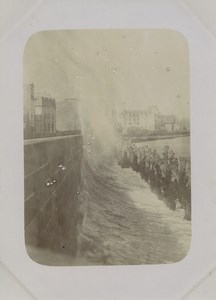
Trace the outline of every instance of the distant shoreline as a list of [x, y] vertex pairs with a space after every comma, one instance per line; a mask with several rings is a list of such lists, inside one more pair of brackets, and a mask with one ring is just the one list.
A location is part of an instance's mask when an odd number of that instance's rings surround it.
[[[184, 134], [179, 134], [163, 135], [152, 135], [140, 137], [131, 137], [131, 142], [134, 143], [146, 142], [150, 141], [161, 140], [168, 139], [172, 139], [180, 137], [185, 137], [190, 136], [190, 133], [182, 133]], [[129, 136], [128, 138], [130, 138]]]

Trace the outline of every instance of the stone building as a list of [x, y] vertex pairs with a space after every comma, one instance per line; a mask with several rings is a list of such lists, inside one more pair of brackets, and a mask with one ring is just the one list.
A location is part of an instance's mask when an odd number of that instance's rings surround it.
[[120, 117], [120, 121], [125, 133], [129, 128], [136, 128], [152, 132], [155, 131], [160, 130], [161, 120], [161, 114], [158, 109], [157, 106], [150, 106], [146, 111], [142, 110], [134, 110], [136, 109], [129, 110], [125, 110], [121, 113]]
[[32, 83], [30, 84], [24, 84], [24, 138], [33, 138], [35, 134], [35, 123], [34, 104], [34, 99], [35, 101], [34, 94], [34, 84]]
[[180, 121], [180, 125], [181, 131], [190, 131], [190, 122], [189, 118], [182, 118]]
[[140, 133], [161, 133], [184, 132], [190, 132], [190, 122], [188, 118], [184, 118], [180, 119], [175, 115], [164, 115], [159, 111], [158, 107], [154, 105], [149, 107], [145, 110], [129, 109], [124, 105], [119, 112], [117, 122], [121, 125], [123, 129], [123, 133], [126, 134], [129, 132]]
[[133, 127], [139, 127], [143, 125], [141, 124], [143, 120], [143, 114], [144, 112], [140, 110], [126, 110], [122, 112], [123, 126], [124, 128]]
[[35, 115], [35, 137], [41, 137], [54, 136], [56, 133], [56, 103], [55, 99], [45, 95], [43, 96], [39, 96], [35, 99], [34, 103]]
[[163, 115], [162, 117], [161, 128], [163, 131], [170, 132], [177, 131], [178, 127], [177, 126], [177, 121], [175, 115]]
[[144, 126], [143, 126], [146, 130], [154, 132], [155, 131], [160, 131], [161, 128], [162, 116], [157, 106], [149, 106], [147, 110], [144, 113], [144, 120], [143, 122]]

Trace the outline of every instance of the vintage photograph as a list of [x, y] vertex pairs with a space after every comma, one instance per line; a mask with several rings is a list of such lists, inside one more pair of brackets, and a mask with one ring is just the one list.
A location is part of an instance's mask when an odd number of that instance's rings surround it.
[[47, 266], [130, 265], [167, 264], [179, 262], [188, 254], [191, 240], [191, 217], [192, 213], [191, 194], [190, 118], [189, 50], [186, 38], [177, 31], [165, 29], [99, 29], [97, 30], [69, 30], [41, 31], [30, 37], [26, 44], [23, 59], [23, 93], [24, 177], [25, 241], [27, 253], [33, 261]]

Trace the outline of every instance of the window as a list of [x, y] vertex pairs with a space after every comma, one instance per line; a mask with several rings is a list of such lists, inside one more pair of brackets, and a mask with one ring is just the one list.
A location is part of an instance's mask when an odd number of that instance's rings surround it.
[[42, 115], [42, 107], [35, 107], [35, 115]]

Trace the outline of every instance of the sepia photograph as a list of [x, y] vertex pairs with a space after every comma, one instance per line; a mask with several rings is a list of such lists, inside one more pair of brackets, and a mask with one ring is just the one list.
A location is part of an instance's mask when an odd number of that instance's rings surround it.
[[41, 31], [31, 36], [27, 42], [23, 56], [23, 125], [24, 147], [24, 188], [25, 244], [27, 253], [33, 261], [43, 265], [52, 266], [129, 265], [170, 264], [183, 260], [189, 252], [191, 237], [192, 212], [191, 189], [190, 120], [190, 65], [188, 44], [186, 38], [176, 30], [160, 29], [84, 29], [82, 30], [59, 30]]

